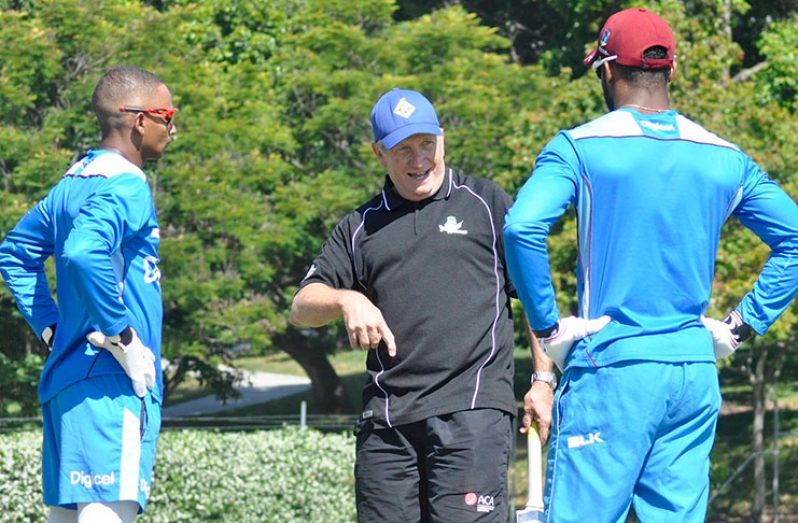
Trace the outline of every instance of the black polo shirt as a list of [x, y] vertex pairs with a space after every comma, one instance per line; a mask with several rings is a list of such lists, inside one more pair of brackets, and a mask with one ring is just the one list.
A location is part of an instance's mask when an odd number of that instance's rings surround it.
[[358, 290], [368, 297], [381, 311], [396, 340], [397, 356], [390, 358], [384, 344], [367, 354], [368, 379], [364, 386], [362, 418], [390, 426], [409, 423], [430, 417], [475, 408], [494, 408], [515, 414], [516, 406], [513, 390], [513, 329], [509, 296], [515, 294], [505, 268], [502, 230], [506, 213], [513, 202], [506, 192], [489, 180], [460, 175], [448, 168], [442, 185], [436, 196], [420, 202], [407, 201], [396, 193], [388, 177], [381, 193], [340, 221], [299, 286], [318, 281], [334, 288]]

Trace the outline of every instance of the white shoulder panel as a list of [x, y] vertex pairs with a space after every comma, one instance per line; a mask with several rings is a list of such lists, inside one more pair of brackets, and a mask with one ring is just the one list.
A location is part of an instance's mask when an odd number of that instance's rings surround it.
[[698, 124], [681, 115], [677, 115], [677, 122], [680, 134], [680, 138], [688, 141], [713, 145], [739, 150], [736, 145], [721, 138], [707, 130]]
[[632, 115], [626, 111], [614, 111], [566, 132], [575, 140], [593, 137], [622, 137], [641, 136], [644, 134]]
[[85, 177], [92, 176], [101, 176], [107, 178], [122, 174], [129, 173], [134, 174], [146, 182], [146, 175], [139, 167], [117, 154], [101, 154], [92, 161], [88, 163], [81, 161], [73, 165], [66, 174], [69, 175]]

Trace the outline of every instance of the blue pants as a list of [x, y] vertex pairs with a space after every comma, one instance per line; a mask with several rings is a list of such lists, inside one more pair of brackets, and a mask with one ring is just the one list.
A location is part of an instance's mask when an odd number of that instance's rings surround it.
[[704, 522], [709, 489], [709, 460], [721, 401], [716, 368], [713, 363], [670, 363], [635, 361], [597, 368], [571, 368], [566, 370], [555, 398], [552, 434], [549, 446], [545, 499], [547, 522], [625, 522], [632, 504], [639, 520], [647, 523], [666, 522]]
[[110, 374], [79, 381], [67, 387], [43, 405], [43, 461], [42, 465], [44, 504], [74, 509], [78, 503], [105, 502], [128, 500], [138, 502], [142, 512], [149, 496], [156, 444], [161, 424], [160, 408], [149, 393], [143, 400], [134, 394], [130, 380], [125, 374]]

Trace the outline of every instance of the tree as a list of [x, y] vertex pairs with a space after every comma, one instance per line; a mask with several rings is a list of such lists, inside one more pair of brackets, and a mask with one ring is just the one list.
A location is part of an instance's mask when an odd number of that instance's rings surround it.
[[[421, 89], [436, 102], [447, 130], [451, 163], [463, 171], [498, 178], [513, 153], [503, 141], [503, 126], [521, 104], [531, 108], [546, 101], [529, 88], [539, 81], [538, 71], [511, 64], [507, 57], [508, 42], [459, 6], [401, 23], [392, 21], [393, 2], [292, 2], [175, 1], [146, 4], [109, 0], [98, 5], [81, 0], [28, 3], [13, 2], [3, 11], [7, 64], [0, 85], [0, 96], [14, 102], [4, 106], [2, 144], [6, 204], [0, 216], [3, 235], [58, 177], [68, 163], [98, 141], [98, 130], [88, 107], [90, 90], [106, 66], [126, 62], [153, 69], [172, 87], [178, 107], [178, 139], [158, 165], [149, 166], [163, 234], [161, 249], [165, 306], [164, 354], [172, 363], [167, 383], [167, 395], [191, 370], [200, 371], [200, 380], [224, 397], [236, 375], [218, 371], [220, 364], [230, 362], [230, 348], [247, 343], [255, 352], [284, 349], [301, 363], [314, 382], [314, 406], [321, 411], [349, 410], [343, 388], [324, 352], [339, 345], [339, 327], [311, 336], [287, 326], [286, 314], [294, 289], [335, 222], [378, 189], [383, 175], [370, 150], [369, 110], [381, 92], [397, 85]], [[36, 337], [23, 326], [4, 288], [0, 300], [6, 329], [34, 351]], [[19, 343], [8, 337], [1, 352], [11, 355]]]
[[[0, 1], [0, 182], [0, 236], [60, 177], [67, 165], [100, 139], [89, 105], [90, 91], [105, 68], [127, 62], [157, 71], [173, 89], [177, 106], [178, 139], [160, 162], [146, 167], [152, 178], [162, 230], [162, 260], [165, 309], [164, 355], [172, 362], [166, 389], [170, 391], [191, 371], [198, 371], [202, 382], [224, 397], [237, 375], [218, 370], [221, 364], [232, 362], [231, 348], [247, 346], [257, 353], [284, 350], [299, 361], [313, 381], [314, 408], [320, 411], [350, 411], [341, 383], [326, 355], [347, 343], [339, 325], [317, 330], [297, 330], [287, 325], [287, 310], [297, 285], [335, 223], [380, 188], [383, 173], [370, 150], [369, 110], [380, 94], [394, 86], [420, 89], [435, 103], [446, 131], [448, 163], [464, 173], [490, 177], [514, 194], [530, 173], [537, 154], [558, 129], [575, 126], [605, 112], [599, 85], [580, 62], [607, 15], [617, 9], [642, 2], [557, 0], [463, 1], [459, 4], [353, 0], [207, 0], [124, 1]], [[662, 0], [642, 3], [665, 16], [677, 34], [679, 62], [671, 97], [677, 110], [738, 143], [793, 195], [798, 194], [794, 172], [796, 161], [795, 76], [796, 18], [794, 1]], [[47, 354], [20, 318], [5, 287], [0, 285], [0, 412], [33, 413], [35, 376]], [[732, 360], [752, 382], [754, 414], [753, 448], [764, 449], [763, 423], [768, 397], [767, 383], [796, 375], [798, 361], [784, 349], [795, 346], [796, 305], [769, 331]], [[709, 315], [722, 317], [740, 300], [767, 255], [767, 248], [733, 221], [724, 232]], [[575, 310], [575, 221], [564, 219], [550, 240], [551, 260], [561, 311]], [[761, 460], [755, 466], [759, 496], [752, 512], [760, 518], [765, 482]]]
[[[99, 142], [99, 130], [90, 109], [90, 96], [95, 83], [106, 68], [121, 63], [133, 63], [160, 73], [172, 84], [179, 84], [179, 78], [193, 78], [209, 83], [214, 73], [206, 68], [186, 68], [186, 62], [197, 63], [202, 55], [179, 33], [171, 30], [181, 19], [182, 12], [161, 13], [136, 3], [122, 2], [105, 2], [99, 6], [95, 3], [76, 0], [50, 1], [33, 3], [13, 2], [0, 13], [3, 22], [0, 31], [5, 40], [1, 52], [3, 65], [0, 87], [2, 122], [0, 129], [0, 170], [4, 186], [0, 211], [0, 232], [3, 236], [16, 222], [60, 177], [68, 165], [88, 148]], [[28, 329], [17, 312], [5, 286], [0, 291], [1, 324], [4, 335], [0, 341], [0, 352], [10, 358], [0, 361], [0, 374], [6, 375], [5, 364], [32, 377], [40, 369], [44, 354], [38, 347], [35, 334]], [[14, 402], [24, 405], [23, 413], [30, 413], [35, 406], [35, 380], [26, 377], [22, 382], [29, 385], [15, 395]], [[212, 358], [194, 358], [201, 370], [213, 369], [209, 376], [218, 376]], [[230, 379], [213, 381], [224, 391], [230, 388]], [[170, 351], [168, 343], [164, 352], [169, 356], [183, 357], [182, 352]], [[1, 408], [8, 413], [15, 403], [6, 403]], [[157, 169], [153, 191], [158, 194]], [[11, 393], [11, 387], [3, 389], [5, 394]]]

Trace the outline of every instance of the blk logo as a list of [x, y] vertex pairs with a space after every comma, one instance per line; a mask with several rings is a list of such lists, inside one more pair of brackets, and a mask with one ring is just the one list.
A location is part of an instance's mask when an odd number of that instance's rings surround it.
[[582, 447], [598, 443], [604, 443], [604, 441], [601, 437], [599, 432], [595, 432], [584, 435], [570, 436], [567, 441], [569, 448], [575, 448]]

